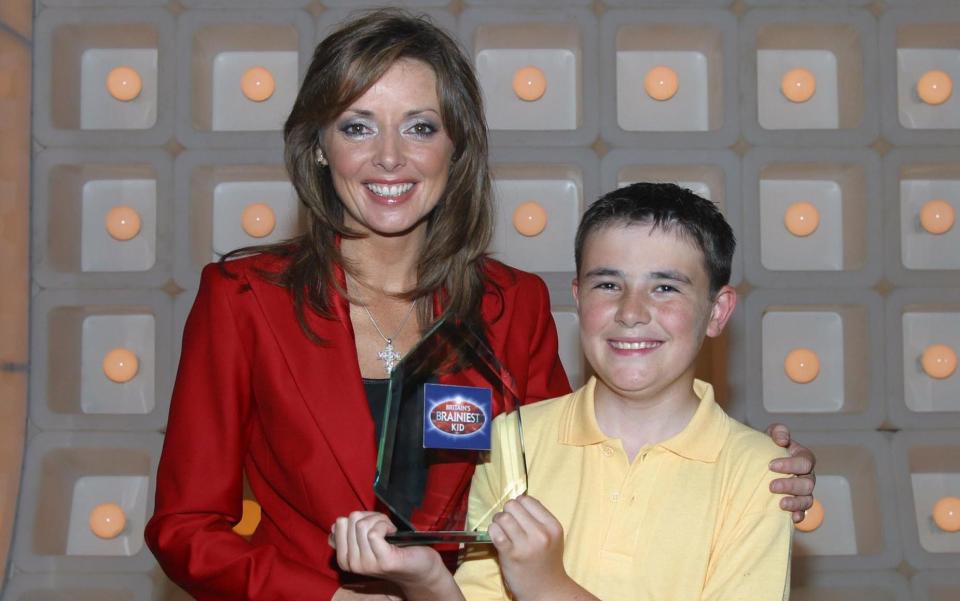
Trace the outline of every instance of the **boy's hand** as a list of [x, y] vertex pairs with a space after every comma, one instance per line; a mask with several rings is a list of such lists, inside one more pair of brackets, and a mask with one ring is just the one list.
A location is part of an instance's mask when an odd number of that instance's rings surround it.
[[436, 574], [437, 569], [446, 570], [438, 553], [428, 546], [397, 547], [385, 541], [385, 536], [397, 532], [397, 527], [382, 513], [356, 511], [345, 517], [338, 518], [331, 528], [329, 543], [336, 551], [338, 565], [341, 569], [358, 574], [387, 579], [400, 585], [421, 582]]
[[563, 598], [563, 590], [575, 585], [565, 571], [563, 564], [564, 531], [561, 524], [538, 500], [524, 495], [506, 503], [503, 511], [495, 516], [488, 530], [492, 541], [498, 552], [503, 577], [517, 601], [532, 601], [538, 599], [554, 599]]
[[780, 501], [781, 509], [792, 512], [792, 518], [795, 523], [802, 521], [805, 511], [812, 506], [816, 477], [814, 471], [816, 457], [810, 450], [791, 439], [789, 430], [784, 424], [771, 424], [766, 431], [776, 444], [788, 450], [790, 458], [776, 459], [770, 463], [770, 469], [775, 472], [797, 476], [792, 478], [784, 478], [773, 480], [770, 485], [771, 492], [793, 495]]

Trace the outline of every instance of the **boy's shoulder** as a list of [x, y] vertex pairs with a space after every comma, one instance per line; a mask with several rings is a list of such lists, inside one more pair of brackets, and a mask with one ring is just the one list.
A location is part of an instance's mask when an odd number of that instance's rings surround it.
[[717, 460], [717, 465], [722, 477], [727, 496], [732, 499], [739, 499], [734, 504], [743, 506], [753, 511], [763, 511], [777, 514], [779, 500], [783, 495], [769, 493], [769, 485], [771, 481], [782, 476], [770, 470], [769, 463], [774, 459], [788, 456], [787, 451], [775, 444], [768, 435], [739, 422], [728, 416], [729, 431]]
[[757, 461], [765, 464], [777, 457], [787, 456], [786, 450], [776, 445], [768, 435], [752, 428], [728, 416], [729, 430], [721, 455], [727, 455], [730, 459], [743, 458], [753, 458]]
[[582, 387], [567, 394], [542, 400], [522, 406], [521, 414], [525, 434], [528, 430], [542, 428], [559, 420], [564, 411], [583, 389]]

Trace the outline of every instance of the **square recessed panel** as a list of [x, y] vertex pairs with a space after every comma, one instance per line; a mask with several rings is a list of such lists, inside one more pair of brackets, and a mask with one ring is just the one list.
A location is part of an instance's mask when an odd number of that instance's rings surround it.
[[[213, 260], [218, 260], [220, 256], [234, 249], [245, 246], [278, 242], [295, 236], [300, 233], [298, 200], [294, 188], [288, 181], [251, 181], [249, 182], [225, 182], [215, 185], [213, 193]], [[275, 226], [271, 233], [263, 237], [254, 237], [246, 233], [242, 226], [242, 213], [245, 207], [255, 203], [267, 205], [273, 211], [276, 221]]]
[[[844, 326], [842, 317], [836, 313], [823, 311], [818, 312], [771, 311], [764, 314], [762, 321], [762, 384], [763, 406], [769, 413], [819, 413], [840, 411], [844, 404]], [[820, 361], [820, 372], [814, 380], [803, 384], [792, 381], [785, 373], [784, 361], [788, 353], [797, 348], [808, 348], [816, 353]]]
[[[897, 52], [897, 93], [899, 122], [906, 129], [960, 129], [960, 90], [956, 89], [960, 86], [960, 49], [908, 48], [899, 48]], [[930, 70], [941, 70], [948, 74], [954, 84], [953, 94], [942, 104], [936, 105], [926, 103], [919, 97], [916, 86], [921, 77]]]
[[[157, 123], [158, 53], [156, 49], [123, 49], [89, 49], [84, 51], [81, 58], [80, 97], [80, 128], [84, 130], [127, 129], [150, 129]], [[140, 76], [142, 87], [140, 94], [130, 101], [117, 100], [107, 91], [107, 78], [112, 69], [122, 66], [133, 68]]]
[[[143, 271], [151, 269], [156, 262], [157, 182], [151, 179], [131, 179], [127, 180], [92, 180], [85, 182], [82, 189], [81, 240], [81, 268], [82, 272]], [[110, 236], [105, 227], [105, 218], [111, 208], [122, 205], [130, 207], [137, 212], [141, 220], [141, 231], [132, 239], [120, 241]]]
[[960, 269], [960, 226], [956, 225], [943, 234], [932, 234], [921, 227], [919, 217], [922, 207], [930, 200], [941, 199], [951, 204], [955, 210], [955, 214], [960, 215], [960, 180], [921, 180], [900, 180], [900, 217], [901, 257], [904, 268], [921, 270]]
[[[767, 270], [794, 271], [815, 270], [838, 271], [843, 269], [843, 231], [842, 210], [843, 196], [842, 189], [838, 182], [831, 180], [760, 180], [761, 263]], [[810, 235], [802, 237], [791, 234], [784, 225], [784, 217], [787, 210], [792, 204], [802, 201], [809, 202], [817, 208], [820, 218], [819, 227]]]
[[[155, 320], [153, 315], [94, 315], [83, 318], [82, 333], [80, 384], [81, 409], [84, 414], [146, 414], [153, 410], [155, 403], [155, 367], [156, 363], [155, 334]], [[117, 348], [126, 348], [137, 356], [139, 367], [137, 374], [129, 381], [120, 383], [109, 380], [103, 370], [103, 359], [108, 352]]]
[[910, 410], [916, 412], [960, 412], [960, 369], [946, 379], [936, 379], [927, 375], [922, 369], [920, 360], [925, 349], [932, 344], [945, 344], [960, 354], [960, 313], [907, 313], [902, 315], [903, 339], [903, 366], [905, 403]]
[[[838, 74], [836, 55], [828, 50], [757, 50], [758, 122], [765, 129], [835, 129], [839, 127]], [[796, 68], [805, 68], [816, 77], [816, 91], [808, 101], [799, 103], [788, 100], [781, 91], [781, 82], [785, 73]]]
[[[78, 478], [74, 485], [67, 539], [66, 555], [121, 556], [131, 556], [137, 554], [143, 547], [143, 531], [146, 521], [148, 484], [149, 480], [146, 476], [134, 476], [86, 476]], [[101, 503], [114, 503], [120, 506], [126, 518], [125, 528], [116, 538], [104, 539], [97, 536], [90, 530], [89, 517], [92, 510]]]
[[[551, 49], [487, 49], [479, 51], [476, 56], [476, 68], [479, 81], [483, 90], [488, 126], [490, 130], [575, 130], [578, 125], [578, 103], [580, 96], [578, 85], [578, 57], [574, 51], [566, 48]], [[534, 101], [522, 101], [513, 90], [513, 77], [517, 70], [530, 66], [538, 67], [546, 77], [546, 89], [542, 97]]]
[[847, 478], [839, 475], [817, 475], [816, 496], [824, 506], [824, 519], [819, 528], [810, 532], [795, 531], [793, 555], [800, 556], [858, 555], [851, 487]]
[[[709, 131], [709, 85], [707, 57], [701, 52], [693, 51], [617, 51], [616, 57], [617, 83], [617, 117], [619, 126], [625, 131]], [[656, 66], [667, 66], [677, 73], [679, 84], [676, 94], [668, 100], [661, 101], [651, 98], [644, 89], [644, 80], [647, 73]]]
[[910, 479], [914, 500], [914, 508], [920, 543], [923, 549], [931, 553], [960, 553], [960, 532], [947, 532], [939, 528], [932, 519], [934, 505], [942, 498], [946, 496], [960, 497], [960, 473], [912, 473]]
[[[218, 53], [213, 61], [212, 111], [212, 130], [217, 131], [258, 131], [281, 130], [295, 100], [298, 87], [298, 53], [289, 51], [262, 51], [258, 52], [240, 51]], [[275, 91], [268, 99], [258, 102], [248, 99], [241, 90], [241, 80], [245, 72], [252, 67], [262, 67], [270, 72], [275, 82]]]
[[586, 378], [584, 369], [585, 363], [580, 343], [579, 322], [577, 312], [571, 311], [554, 311], [552, 314], [557, 327], [559, 347], [559, 355], [571, 385], [575, 389], [583, 384]]
[[[574, 180], [494, 179], [494, 185], [497, 202], [495, 232], [490, 251], [497, 259], [524, 270], [539, 272], [557, 271], [574, 272], [573, 243], [580, 215], [580, 187]], [[524, 236], [517, 231], [513, 224], [513, 215], [518, 206], [530, 200], [539, 204], [546, 210], [547, 220], [545, 229], [537, 236]]]

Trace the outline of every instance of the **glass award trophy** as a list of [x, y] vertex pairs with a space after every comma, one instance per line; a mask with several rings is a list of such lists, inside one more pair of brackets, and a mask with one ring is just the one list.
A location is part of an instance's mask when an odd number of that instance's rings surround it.
[[[391, 371], [378, 450], [377, 470], [374, 487], [378, 499], [389, 508], [399, 531], [386, 539], [397, 545], [471, 542], [490, 542], [485, 529], [465, 530], [466, 496], [474, 466], [488, 459], [491, 446], [498, 448], [503, 465], [501, 490], [495, 491], [498, 501], [488, 508], [481, 508], [486, 517], [479, 522], [485, 525], [505, 502], [524, 493], [528, 487], [519, 408], [521, 403], [514, 380], [483, 340], [466, 328], [440, 320]], [[499, 416], [494, 425], [494, 413]]]

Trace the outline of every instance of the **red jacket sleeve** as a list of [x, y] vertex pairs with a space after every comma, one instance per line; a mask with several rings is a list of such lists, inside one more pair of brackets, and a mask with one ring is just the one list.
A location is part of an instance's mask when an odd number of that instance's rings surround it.
[[522, 302], [527, 303], [533, 313], [531, 320], [535, 324], [529, 340], [526, 345], [529, 355], [526, 391], [524, 402], [529, 403], [567, 394], [572, 390], [558, 354], [558, 336], [555, 322], [552, 315], [549, 295], [545, 283], [538, 277], [527, 274], [531, 284], [522, 287], [521, 298], [529, 296], [529, 300], [523, 298]]
[[146, 542], [169, 577], [200, 601], [329, 599], [340, 585], [335, 579], [282, 553], [273, 544], [252, 544], [231, 530], [242, 514], [243, 474], [252, 409], [251, 362], [231, 304], [246, 284], [243, 279], [229, 279], [214, 265], [204, 269], [198, 294], [184, 330], [182, 353], [171, 404], [164, 446], [157, 474], [155, 511], [145, 530]]

